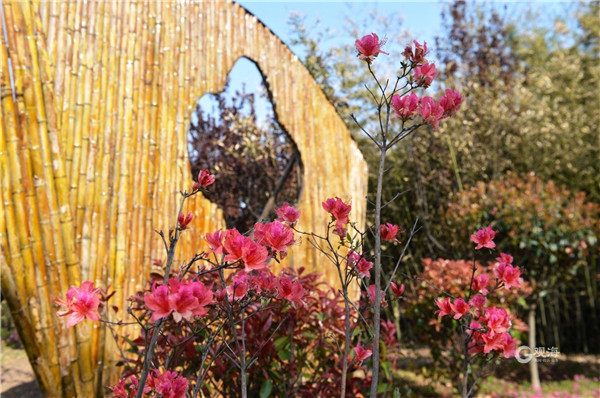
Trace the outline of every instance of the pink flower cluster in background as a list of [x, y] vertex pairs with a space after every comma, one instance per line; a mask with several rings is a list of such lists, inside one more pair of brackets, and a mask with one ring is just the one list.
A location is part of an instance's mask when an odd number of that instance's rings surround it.
[[[462, 298], [456, 298], [452, 301], [450, 297], [436, 299], [438, 317], [451, 316], [457, 320], [465, 317], [469, 323], [469, 334], [471, 338], [469, 342], [469, 353], [483, 353], [487, 354], [493, 351], [502, 352], [506, 358], [514, 356], [517, 342], [508, 332], [512, 324], [507, 309], [490, 306], [486, 307], [488, 291], [487, 287], [490, 281], [486, 274], [482, 273], [476, 276], [472, 274], [470, 290], [476, 294], [467, 302]], [[503, 284], [506, 289], [513, 287], [521, 287], [520, 269], [512, 265], [513, 257], [505, 253], [501, 253], [492, 269], [496, 279], [496, 284], [492, 291]], [[471, 240], [477, 244], [476, 249], [487, 248], [495, 248], [496, 244], [493, 240], [496, 234], [492, 227], [488, 227], [481, 229], [471, 236]], [[478, 268], [474, 264], [473, 273]]]

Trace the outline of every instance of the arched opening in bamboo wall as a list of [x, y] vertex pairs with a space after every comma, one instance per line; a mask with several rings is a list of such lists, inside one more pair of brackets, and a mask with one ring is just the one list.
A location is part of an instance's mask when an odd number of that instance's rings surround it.
[[295, 205], [299, 202], [303, 176], [301, 155], [294, 140], [279, 122], [267, 81], [254, 61], [242, 56], [229, 72], [226, 85], [221, 92], [204, 94], [197, 102], [191, 115], [188, 136], [188, 147], [192, 178], [196, 178], [201, 169], [211, 169], [218, 177], [207, 198], [222, 209], [227, 228], [236, 228], [243, 233], [250, 230], [256, 221], [271, 219], [276, 216], [274, 210], [285, 202]]

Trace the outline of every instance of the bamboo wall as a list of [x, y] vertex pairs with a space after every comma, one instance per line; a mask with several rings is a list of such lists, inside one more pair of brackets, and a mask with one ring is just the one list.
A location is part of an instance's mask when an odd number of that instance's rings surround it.
[[[194, 104], [203, 94], [222, 90], [235, 61], [244, 55], [255, 62], [266, 78], [280, 123], [299, 147], [304, 168], [300, 228], [307, 231], [323, 231], [327, 217], [320, 205], [325, 198], [337, 195], [353, 201], [352, 219], [364, 222], [367, 169], [362, 156], [339, 116], [296, 56], [262, 23], [237, 4], [226, 1], [66, 1], [58, 0], [32, 1], [2, 0], [2, 10], [8, 33], [2, 32], [0, 63], [2, 121], [0, 125], [2, 294], [7, 299], [40, 384], [47, 396], [100, 396], [119, 356], [111, 331], [88, 320], [67, 331], [64, 319], [56, 318], [52, 299], [64, 295], [69, 286], [88, 279], [117, 291], [111, 303], [126, 309], [128, 296], [143, 287], [154, 258], [164, 258], [161, 243], [154, 230], [171, 228], [177, 212], [178, 192], [191, 186], [187, 147], [187, 131]], [[219, 208], [201, 197], [194, 197], [184, 210], [195, 212], [194, 226], [183, 238], [178, 257], [183, 258], [203, 249], [200, 235], [224, 227]], [[333, 269], [306, 243], [292, 249], [289, 262], [323, 274], [331, 282], [338, 280]], [[123, 310], [111, 318], [129, 320]]]

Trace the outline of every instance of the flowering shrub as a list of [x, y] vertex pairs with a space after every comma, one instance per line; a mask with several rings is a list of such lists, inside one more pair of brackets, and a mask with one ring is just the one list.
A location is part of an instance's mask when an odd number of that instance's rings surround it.
[[[537, 303], [550, 311], [559, 293], [564, 306], [560, 313], [548, 312], [544, 317], [556, 320], [553, 330], [542, 324], [538, 324], [544, 343], [557, 346], [561, 343], [561, 349], [581, 349], [584, 338], [577, 332], [585, 327], [600, 332], [600, 323], [597, 316], [585, 317], [584, 313], [597, 314], [594, 275], [598, 273], [594, 265], [598, 260], [598, 237], [600, 233], [600, 205], [587, 201], [584, 193], [573, 193], [551, 182], [545, 182], [532, 173], [522, 176], [509, 173], [500, 179], [486, 183], [479, 183], [451, 196], [445, 216], [448, 229], [446, 236], [458, 237], [447, 241], [456, 256], [468, 256], [469, 251], [460, 241], [467, 237], [472, 224], [491, 224], [505, 232], [496, 238], [496, 243], [500, 249], [514, 255], [516, 264], [527, 267], [526, 279], [531, 283], [533, 294], [528, 301], [533, 307]], [[596, 339], [588, 339], [587, 346], [593, 349], [600, 349]], [[559, 341], [554, 340], [559, 334], [565, 336]], [[546, 305], [539, 300], [549, 300]]]
[[[512, 265], [513, 257], [501, 252], [499, 257], [483, 266], [479, 261], [428, 259], [422, 260], [423, 272], [416, 280], [415, 295], [405, 297], [404, 306], [408, 318], [430, 319], [419, 330], [419, 340], [430, 347], [432, 356], [436, 364], [432, 371], [436, 377], [443, 377], [453, 380], [460, 380], [457, 389], [463, 396], [473, 394], [477, 389], [477, 380], [488, 372], [484, 365], [497, 356], [513, 357], [518, 336], [527, 329], [525, 325], [515, 314], [518, 300], [531, 294], [532, 288], [520, 278], [521, 269]], [[471, 240], [477, 244], [476, 250], [496, 247], [493, 240], [497, 233], [490, 226], [482, 229], [471, 236]], [[427, 298], [441, 293], [445, 294], [435, 300], [435, 305]], [[468, 370], [465, 374], [465, 365]]]
[[[372, 75], [378, 95], [373, 94], [382, 130], [374, 134], [361, 127], [381, 152], [375, 207], [375, 224], [362, 232], [351, 219], [352, 205], [337, 196], [321, 202], [325, 213], [331, 216], [324, 235], [300, 230], [295, 226], [301, 212], [287, 203], [275, 211], [279, 219], [266, 223], [258, 222], [247, 234], [234, 229], [205, 231], [210, 250], [197, 254], [177, 268], [173, 267], [175, 248], [180, 237], [193, 221], [193, 213], [179, 213], [174, 228], [166, 234], [159, 232], [167, 252], [163, 276], [154, 275], [147, 288], [132, 297], [128, 311], [141, 328], [141, 335], [134, 340], [128, 340], [133, 357], [122, 358], [126, 368], [121, 379], [111, 390], [116, 397], [142, 396], [179, 397], [217, 392], [222, 395], [261, 396], [358, 396], [368, 387], [372, 398], [380, 392], [391, 391], [393, 379], [391, 369], [400, 357], [395, 324], [382, 318], [381, 309], [404, 295], [404, 286], [393, 281], [402, 257], [398, 259], [389, 280], [382, 282], [382, 240], [399, 244], [400, 227], [381, 221], [382, 197], [381, 185], [387, 151], [425, 124], [437, 128], [441, 120], [454, 115], [463, 101], [457, 91], [449, 90], [438, 100], [426, 96], [418, 97], [413, 91], [428, 88], [437, 75], [435, 64], [427, 62], [427, 45], [414, 42], [415, 50], [407, 46], [396, 83], [382, 85], [371, 67], [386, 42], [373, 33], [355, 42], [358, 55]], [[437, 301], [441, 316], [450, 314], [463, 325], [463, 335], [468, 330], [471, 343], [463, 353], [467, 364], [479, 353], [489, 354], [502, 349], [507, 356], [513, 352], [514, 341], [507, 332], [510, 325], [506, 311], [489, 306], [483, 296], [487, 280], [478, 275], [479, 296], [470, 297], [474, 278], [467, 293], [451, 302], [447, 299]], [[269, 265], [286, 257], [289, 247], [298, 243], [297, 234], [305, 236], [307, 242], [323, 253], [338, 271], [340, 291], [319, 285], [315, 274], [302, 275], [302, 270], [286, 270], [275, 276]], [[59, 303], [68, 309], [60, 315], [72, 314], [67, 326], [72, 326], [84, 319], [99, 320], [100, 296], [100, 291], [87, 281], [79, 288], [73, 287]], [[489, 290], [520, 285], [519, 269], [503, 263], [496, 271], [497, 283]], [[182, 192], [181, 210], [187, 199], [215, 184], [215, 177], [206, 170], [201, 170], [190, 192]], [[475, 235], [480, 247], [492, 247], [493, 234], [485, 230]], [[374, 230], [374, 250], [365, 249], [366, 238]], [[357, 287], [363, 291], [359, 300], [352, 300], [348, 292]], [[405, 248], [416, 231], [413, 227]], [[381, 367], [385, 377], [378, 375]]]

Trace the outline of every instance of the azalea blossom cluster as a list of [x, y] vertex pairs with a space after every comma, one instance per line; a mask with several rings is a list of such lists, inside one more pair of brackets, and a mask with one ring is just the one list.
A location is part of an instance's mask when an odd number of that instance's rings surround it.
[[180, 322], [182, 318], [191, 321], [193, 317], [202, 317], [206, 315], [208, 311], [207, 306], [213, 303], [213, 291], [200, 282], [188, 280], [184, 281], [180, 281], [176, 279], [169, 279], [168, 285], [164, 284], [159, 286], [155, 283], [152, 288], [152, 291], [144, 296], [144, 303], [153, 313], [151, 321], [155, 322], [160, 319], [165, 318], [172, 315], [175, 322]]
[[[482, 273], [475, 275], [476, 267], [474, 263], [469, 292], [466, 298], [457, 297], [452, 300], [448, 297], [436, 299], [438, 317], [450, 316], [456, 320], [464, 320], [468, 326], [469, 341], [468, 350], [469, 354], [497, 352], [502, 352], [506, 358], [514, 356], [517, 342], [508, 332], [512, 324], [507, 309], [487, 306], [488, 296], [498, 288], [502, 286], [506, 289], [521, 287], [523, 281], [520, 275], [520, 269], [512, 265], [513, 257], [502, 252], [492, 267], [496, 280], [496, 284], [488, 289], [491, 281], [486, 274]], [[477, 244], [476, 251], [485, 248], [493, 248], [497, 245], [493, 242], [496, 232], [489, 226], [476, 232], [471, 238], [473, 242]]]
[[[438, 74], [435, 64], [429, 62], [426, 58], [428, 50], [426, 41], [421, 44], [414, 40], [414, 48], [410, 45], [406, 47], [403, 53], [406, 61], [402, 63], [403, 69], [408, 74], [410, 89], [404, 94], [393, 94], [391, 100], [393, 111], [392, 118], [399, 118], [405, 122], [419, 116], [423, 122], [431, 125], [435, 129], [439, 127], [439, 120], [452, 116], [460, 109], [463, 99], [457, 90], [446, 89], [445, 94], [440, 97], [438, 101], [429, 96], [419, 97], [411, 90], [419, 87], [426, 88], [430, 86]], [[381, 50], [386, 40], [380, 40], [377, 34], [373, 33], [355, 41], [355, 46], [358, 52], [358, 57], [370, 64], [380, 54], [389, 55]], [[412, 71], [412, 76], [408, 71]]]
[[251, 292], [263, 297], [270, 296], [287, 300], [293, 303], [301, 303], [306, 291], [300, 282], [283, 275], [277, 277], [268, 270], [264, 270], [250, 273], [242, 270], [236, 274], [231, 283], [227, 286], [225, 290], [218, 291], [216, 294], [218, 301], [222, 301], [226, 294], [229, 301], [240, 300], [244, 298]]
[[343, 200], [338, 197], [330, 198], [321, 204], [324, 210], [331, 214], [332, 218], [335, 220], [335, 224], [334, 233], [342, 238], [346, 236], [347, 229], [347, 225], [349, 222], [349, 216], [351, 209], [351, 205], [344, 203]]
[[224, 262], [239, 262], [243, 264], [247, 272], [254, 270], [264, 269], [267, 265], [267, 259], [276, 257], [283, 258], [287, 255], [288, 248], [296, 243], [291, 227], [296, 223], [300, 215], [300, 211], [286, 203], [277, 211], [279, 219], [266, 224], [258, 223], [254, 224], [254, 239], [241, 234], [237, 229], [219, 230], [213, 233], [207, 233], [205, 238], [210, 247], [209, 253], [217, 255], [225, 255]]
[[[161, 372], [156, 368], [149, 375], [145, 385], [143, 391], [146, 396], [153, 396], [165, 398], [185, 398], [189, 389], [189, 381], [177, 372], [173, 371], [167, 371]], [[135, 397], [138, 391], [139, 385], [138, 377], [133, 376], [120, 379], [117, 385], [109, 387], [115, 398], [128, 398]]]

